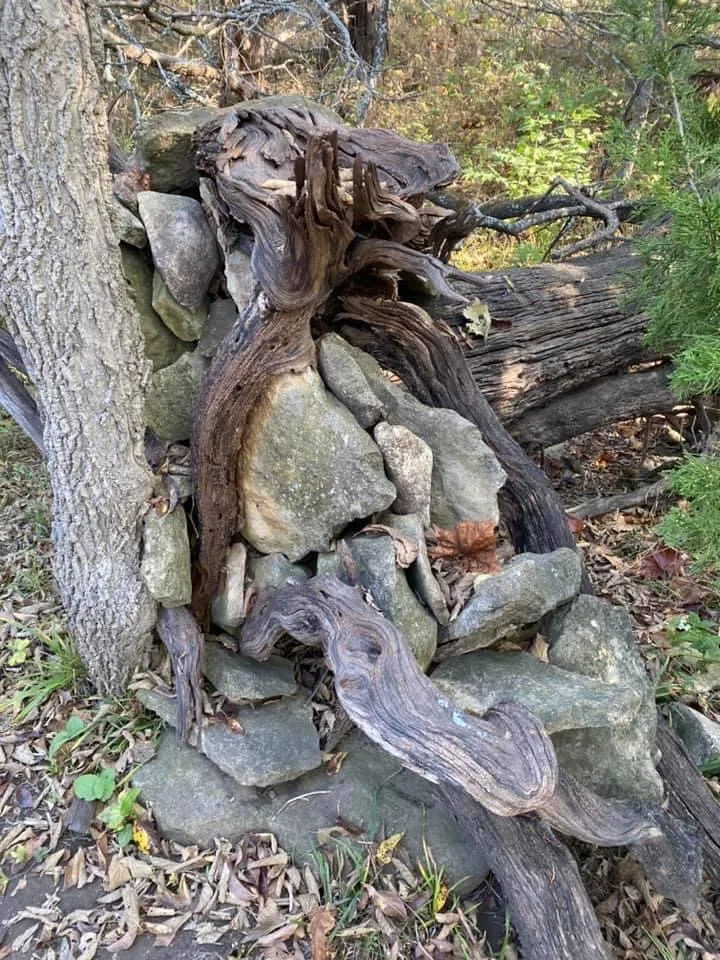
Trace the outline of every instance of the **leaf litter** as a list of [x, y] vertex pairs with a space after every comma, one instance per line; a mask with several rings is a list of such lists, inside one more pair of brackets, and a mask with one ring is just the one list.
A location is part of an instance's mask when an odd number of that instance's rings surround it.
[[[125, 845], [100, 818], [106, 790], [93, 800], [77, 798], [73, 784], [83, 776], [102, 777], [123, 789], [134, 766], [152, 758], [158, 726], [131, 698], [118, 705], [95, 700], [76, 665], [63, 660], [67, 634], [49, 572], [50, 547], [46, 526], [27, 520], [47, 510], [47, 487], [35, 453], [12, 426], [0, 435], [0, 473], [11, 480], [0, 495], [0, 663], [2, 667], [0, 729], [0, 886], [7, 906], [39, 875], [51, 879], [58, 891], [35, 905], [19, 908], [0, 935], [0, 957], [93, 958], [102, 947], [120, 957], [141, 935], [153, 937], [157, 947], [170, 947], [181, 932], [198, 944], [236, 943], [232, 956], [321, 960], [333, 958], [513, 958], [519, 955], [509, 939], [495, 955], [485, 941], [473, 914], [491, 886], [463, 900], [448, 890], [434, 864], [424, 869], [409, 862], [399, 835], [370, 839], [351, 824], [330, 825], [319, 837], [314, 869], [296, 867], [271, 834], [249, 835], [236, 844], [218, 840], [212, 849], [183, 846], [159, 836], [148, 811], [135, 798], [126, 812], [133, 824]], [[720, 701], [720, 674], [701, 693], [684, 684], [687, 672], [675, 667], [668, 622], [694, 612], [717, 621], [717, 595], [710, 580], [688, 577], [686, 558], [668, 553], [651, 532], [656, 518], [650, 509], [636, 508], [625, 513], [582, 522], [574, 531], [597, 592], [630, 611], [651, 677], [667, 678], [674, 694], [713, 715]], [[715, 956], [717, 904], [707, 903], [697, 916], [686, 917], [652, 894], [635, 863], [621, 852], [572, 845], [614, 957], [630, 960], [706, 960]], [[447, 598], [456, 608], [472, 593], [477, 564], [495, 564], [494, 548], [483, 531], [442, 532], [434, 567]], [[313, 693], [318, 725], [327, 749], [335, 728], [344, 724], [325, 665], [309, 656], [297, 662], [301, 680]], [[602, 465], [602, 483], [621, 468], [624, 456], [616, 435], [613, 456], [602, 455], [609, 439], [601, 433], [584, 439], [568, 456]], [[38, 679], [40, 696], [18, 721], [18, 691], [29, 675]], [[580, 497], [576, 477], [554, 477], [569, 506]], [[87, 890], [84, 908], [62, 909], [62, 890]], [[342, 753], [327, 753], [330, 774], [342, 764]], [[69, 830], [76, 815], [84, 822], [84, 836]], [[154, 676], [169, 680], [167, 663], [159, 662]], [[542, 654], [542, 637], [534, 638], [534, 652]], [[599, 447], [588, 460], [587, 444]]]

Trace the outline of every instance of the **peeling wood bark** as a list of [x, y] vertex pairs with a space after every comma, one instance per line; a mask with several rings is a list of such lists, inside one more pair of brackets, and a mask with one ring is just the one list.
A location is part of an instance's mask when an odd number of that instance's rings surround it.
[[193, 722], [198, 731], [202, 731], [202, 710], [201, 673], [204, 648], [204, 636], [188, 608], [166, 608], [161, 606], [158, 612], [157, 629], [161, 640], [168, 651], [172, 665], [175, 684], [176, 704], [176, 733], [179, 741], [188, 742]]
[[7, 0], [0, 14], [0, 136], [4, 145], [0, 159], [0, 262], [4, 281], [0, 286], [0, 308], [35, 386], [44, 424], [44, 442], [53, 497], [54, 572], [79, 652], [101, 693], [120, 694], [148, 647], [155, 618], [155, 605], [139, 576], [142, 508], [153, 486], [143, 455], [143, 390], [150, 368], [143, 354], [140, 326], [122, 279], [118, 246], [109, 217], [110, 183], [107, 162], [107, 126], [91, 51], [87, 6], [79, 0], [50, 4], [37, 0]]

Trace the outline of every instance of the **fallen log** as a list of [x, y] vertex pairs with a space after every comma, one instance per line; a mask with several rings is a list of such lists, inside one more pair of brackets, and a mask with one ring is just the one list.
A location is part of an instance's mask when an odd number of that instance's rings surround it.
[[492, 320], [509, 322], [511, 326], [493, 331], [486, 341], [467, 332], [467, 320], [448, 304], [429, 312], [446, 320], [466, 340], [465, 355], [476, 382], [503, 421], [510, 423], [526, 412], [591, 381], [655, 357], [645, 344], [646, 316], [626, 302], [629, 286], [626, 277], [639, 269], [640, 261], [623, 247], [603, 256], [589, 256], [562, 263], [478, 274], [453, 274], [453, 286], [466, 297], [486, 303]]
[[660, 365], [634, 372], [621, 372], [590, 381], [587, 385], [559, 395], [541, 406], [534, 407], [504, 423], [510, 434], [526, 449], [545, 448], [608, 424], [669, 411], [678, 403], [668, 382], [669, 364]]

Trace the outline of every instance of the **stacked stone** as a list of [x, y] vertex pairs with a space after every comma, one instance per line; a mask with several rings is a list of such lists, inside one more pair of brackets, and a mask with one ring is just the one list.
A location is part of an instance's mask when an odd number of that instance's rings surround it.
[[[208, 724], [189, 747], [165, 735], [156, 758], [134, 777], [164, 832], [184, 842], [209, 843], [215, 835], [234, 838], [250, 830], [273, 829], [284, 845], [301, 853], [312, 848], [315, 832], [342, 817], [372, 830], [406, 831], [411, 851], [420, 854], [423, 837], [454, 877], [477, 873], [483, 865], [469, 864], [461, 830], [437, 806], [431, 787], [354, 731], [338, 747], [348, 757], [333, 778], [325, 774], [308, 692], [297, 687], [292, 664], [278, 657], [259, 665], [234, 653], [232, 635], [241, 629], [249, 596], [317, 575], [348, 576], [347, 563], [377, 606], [400, 630], [421, 667], [459, 708], [481, 715], [501, 701], [519, 700], [539, 718], [552, 736], [561, 766], [603, 796], [660, 801], [663, 785], [655, 771], [655, 705], [626, 613], [596, 598], [580, 595], [581, 562], [572, 550], [515, 556], [495, 575], [478, 578], [467, 604], [453, 618], [429, 560], [425, 536], [432, 526], [451, 528], [464, 521], [499, 524], [498, 493], [506, 476], [476, 427], [454, 411], [427, 407], [389, 379], [371, 357], [331, 332], [317, 344], [317, 368], [278, 377], [247, 423], [237, 483], [243, 509], [242, 540], [228, 550], [223, 587], [211, 606], [215, 630], [206, 643], [204, 675], [217, 692], [235, 705], [232, 724]], [[147, 423], [166, 453], [157, 483], [158, 506], [146, 516], [142, 576], [155, 597], [166, 606], [188, 605], [191, 593], [188, 518], [182, 504], [192, 502], [187, 447], [194, 405], [210, 360], [253, 294], [250, 252], [235, 251], [228, 276], [198, 195], [191, 140], [195, 127], [210, 118], [206, 110], [164, 114], [142, 130], [140, 144], [153, 189], [137, 195], [137, 208], [117, 215], [124, 270], [140, 315], [147, 353], [154, 366], [146, 406]], [[547, 641], [547, 658], [497, 648], [529, 625]], [[173, 724], [174, 700], [155, 691], [140, 694], [148, 707]]]

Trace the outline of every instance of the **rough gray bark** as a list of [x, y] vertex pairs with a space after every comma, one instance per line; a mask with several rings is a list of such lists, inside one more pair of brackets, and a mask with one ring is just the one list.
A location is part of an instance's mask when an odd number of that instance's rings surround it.
[[109, 190], [106, 119], [93, 60], [87, 7], [79, 0], [49, 3], [44, 0], [6, 0], [0, 11], [0, 266], [0, 308], [35, 385], [44, 425], [44, 442], [53, 497], [54, 571], [76, 643], [93, 681], [104, 694], [121, 692], [147, 647], [155, 619], [155, 605], [139, 577], [142, 505], [151, 492], [151, 477], [143, 455], [143, 391], [150, 368], [143, 356], [140, 327], [121, 278], [118, 246], [108, 214]]

